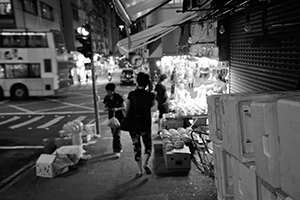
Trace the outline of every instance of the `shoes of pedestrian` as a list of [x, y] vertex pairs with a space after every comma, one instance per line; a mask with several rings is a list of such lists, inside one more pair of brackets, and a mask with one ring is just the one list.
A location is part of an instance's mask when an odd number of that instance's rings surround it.
[[115, 155], [117, 159], [121, 157], [121, 154], [119, 153], [115, 153]]
[[144, 165], [143, 167], [147, 175], [150, 175], [152, 173], [148, 165]]

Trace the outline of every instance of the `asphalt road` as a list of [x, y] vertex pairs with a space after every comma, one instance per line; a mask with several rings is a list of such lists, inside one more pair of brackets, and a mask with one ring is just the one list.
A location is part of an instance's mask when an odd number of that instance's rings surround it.
[[[15, 101], [8, 99], [0, 102], [0, 188], [24, 170], [27, 164], [33, 161], [44, 151], [43, 146], [43, 138], [53, 138], [58, 137], [58, 133], [66, 122], [78, 119], [85, 124], [90, 124], [95, 122], [95, 111], [94, 106], [92, 85], [90, 81], [81, 85], [75, 86], [67, 92], [56, 96], [42, 97], [33, 97], [25, 101]], [[100, 97], [99, 105], [100, 123], [104, 121], [107, 117], [107, 113], [103, 111], [103, 106], [102, 101], [106, 93], [105, 86], [108, 82], [105, 75], [97, 79], [97, 92]], [[112, 82], [116, 83], [117, 87], [116, 91], [124, 95], [134, 88], [133, 86], [119, 86], [119, 80], [120, 70], [113, 74]]]

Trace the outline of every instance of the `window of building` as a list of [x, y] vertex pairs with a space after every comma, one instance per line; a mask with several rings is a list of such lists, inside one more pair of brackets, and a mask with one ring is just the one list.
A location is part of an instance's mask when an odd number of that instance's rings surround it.
[[23, 10], [26, 12], [36, 15], [38, 14], [37, 5], [37, 0], [23, 0], [22, 3]]
[[41, 71], [40, 64], [34, 63], [24, 63], [18, 64], [20, 63], [16, 63], [12, 64], [1, 64], [0, 67], [0, 78], [40, 78], [41, 76]]
[[86, 1], [82, 0], [81, 1], [81, 9], [87, 12], [88, 10], [88, 3]]
[[2, 0], [0, 3], [0, 15], [12, 15], [12, 11], [11, 0]]
[[54, 20], [54, 12], [52, 7], [46, 4], [41, 2], [41, 16], [46, 19], [53, 20]]

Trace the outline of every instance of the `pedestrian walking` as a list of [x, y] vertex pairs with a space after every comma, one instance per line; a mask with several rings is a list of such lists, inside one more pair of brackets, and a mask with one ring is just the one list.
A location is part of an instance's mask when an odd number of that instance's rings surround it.
[[[151, 113], [151, 109], [154, 105], [155, 95], [151, 92], [146, 89], [150, 82], [150, 78], [149, 75], [142, 72], [139, 72], [136, 79], [137, 84], [137, 88], [133, 91], [129, 92], [126, 104], [126, 113], [130, 116], [140, 116], [138, 121], [139, 127], [144, 127], [139, 131], [129, 131], [133, 144], [134, 158], [137, 163], [139, 170], [137, 174], [138, 178], [142, 176], [144, 171], [148, 174], [152, 174], [148, 164], [152, 149], [151, 124], [152, 124]], [[145, 158], [143, 163], [142, 153], [142, 149], [141, 138], [144, 145], [144, 149]]]
[[167, 89], [165, 85], [166, 85], [167, 81], [167, 76], [164, 74], [162, 74], [159, 79], [159, 82], [156, 84], [155, 89], [156, 94], [156, 98], [158, 105], [159, 116], [158, 123], [158, 132], [160, 132], [162, 128], [161, 126], [163, 115], [164, 114], [169, 112], [169, 105], [168, 100]]
[[[108, 83], [105, 87], [107, 94], [104, 98], [103, 102], [105, 106], [105, 110], [109, 111], [108, 112], [108, 118], [111, 119], [112, 117], [116, 117], [119, 121], [120, 122], [123, 120], [124, 116], [123, 112], [125, 108], [125, 103], [123, 97], [119, 94], [114, 91], [116, 87], [114, 83]], [[122, 149], [121, 139], [120, 137], [121, 131], [120, 127], [111, 127], [111, 131], [113, 136], [113, 141], [112, 145], [113, 151], [118, 159], [121, 155]]]

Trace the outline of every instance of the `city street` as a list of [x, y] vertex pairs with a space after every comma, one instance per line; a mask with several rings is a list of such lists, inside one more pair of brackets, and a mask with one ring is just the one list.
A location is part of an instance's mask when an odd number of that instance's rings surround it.
[[[53, 138], [58, 137], [58, 133], [62, 128], [64, 124], [77, 119], [83, 122], [83, 124], [90, 124], [95, 123], [95, 114], [93, 97], [92, 84], [90, 80], [90, 82], [72, 87], [69, 91], [59, 95], [47, 97], [33, 97], [25, 101], [15, 101], [8, 99], [0, 102], [0, 158], [0, 188], [20, 173], [26, 169], [28, 164], [35, 160], [44, 151], [43, 142], [43, 138]], [[106, 93], [105, 86], [108, 82], [105, 74], [97, 79], [97, 91], [100, 98], [99, 107], [100, 119], [100, 123], [104, 124], [107, 117], [107, 113], [103, 111], [103, 106], [102, 101]], [[131, 86], [119, 86], [119, 82], [120, 70], [114, 72], [112, 82], [116, 82], [118, 92], [123, 95], [134, 88]]]

